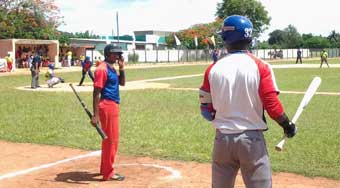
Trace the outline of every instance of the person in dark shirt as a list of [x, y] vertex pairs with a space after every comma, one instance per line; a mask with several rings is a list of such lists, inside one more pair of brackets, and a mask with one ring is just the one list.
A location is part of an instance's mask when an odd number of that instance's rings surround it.
[[32, 80], [31, 83], [31, 87], [32, 89], [36, 89], [36, 88], [40, 87], [39, 82], [39, 75], [41, 63], [41, 58], [39, 54], [36, 54], [33, 58], [32, 64], [30, 69], [31, 73]]
[[299, 60], [302, 65], [302, 51], [299, 49], [298, 48], [297, 55], [296, 64], [297, 64]]

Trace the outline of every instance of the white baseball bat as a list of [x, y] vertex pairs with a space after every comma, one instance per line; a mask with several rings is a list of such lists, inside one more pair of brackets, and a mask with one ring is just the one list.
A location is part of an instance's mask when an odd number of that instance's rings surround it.
[[[293, 123], [295, 124], [297, 120], [306, 106], [307, 106], [313, 96], [316, 92], [318, 88], [321, 83], [321, 78], [319, 77], [314, 77], [305, 94], [292, 120]], [[282, 151], [284, 143], [285, 143], [286, 135], [284, 135], [282, 139], [275, 147], [276, 150], [278, 151]]]

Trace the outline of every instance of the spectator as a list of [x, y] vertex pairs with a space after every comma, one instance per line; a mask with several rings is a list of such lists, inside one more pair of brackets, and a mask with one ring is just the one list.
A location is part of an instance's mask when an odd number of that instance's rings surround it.
[[71, 67], [72, 59], [72, 52], [70, 49], [67, 53], [67, 59], [68, 67]]
[[13, 71], [13, 59], [11, 58], [9, 52], [6, 58], [7, 64], [7, 68], [8, 70], [6, 71], [11, 72]]
[[7, 72], [7, 60], [5, 59], [0, 58], [0, 72]]
[[218, 61], [219, 57], [219, 53], [218, 49], [215, 49], [213, 52], [212, 56], [213, 60], [213, 63], [216, 63]]

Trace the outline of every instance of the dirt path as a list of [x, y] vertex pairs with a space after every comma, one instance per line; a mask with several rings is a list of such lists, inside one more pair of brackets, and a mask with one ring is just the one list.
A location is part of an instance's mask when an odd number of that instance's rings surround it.
[[[204, 163], [173, 161], [169, 161], [154, 159], [147, 157], [133, 157], [122, 155], [118, 155], [117, 161], [117, 171], [126, 176], [126, 180], [122, 182], [113, 181], [105, 182], [101, 181], [101, 177], [98, 173], [99, 168], [100, 152], [92, 152], [92, 156], [85, 157], [68, 161], [76, 156], [84, 156], [92, 151], [86, 151], [61, 147], [20, 143], [13, 143], [0, 141], [0, 147], [2, 151], [0, 163], [0, 188], [17, 188], [21, 187], [30, 188], [100, 188], [172, 188], [210, 188], [211, 179], [210, 164]], [[309, 178], [298, 175], [286, 173], [275, 173], [273, 176], [273, 188], [335, 188], [340, 187], [340, 181], [331, 180], [324, 178]], [[240, 174], [237, 178], [237, 188], [244, 187]]]

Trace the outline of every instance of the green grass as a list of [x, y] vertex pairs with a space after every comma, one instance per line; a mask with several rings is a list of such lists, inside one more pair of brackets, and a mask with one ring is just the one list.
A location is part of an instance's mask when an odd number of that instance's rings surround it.
[[[134, 90], [121, 92], [122, 103], [121, 108], [121, 134], [120, 153], [137, 156], [147, 156], [164, 159], [205, 162], [210, 162], [214, 131], [211, 125], [200, 116], [197, 91], [156, 89]], [[16, 86], [30, 85], [30, 75], [0, 77], [0, 112], [1, 116], [0, 127], [0, 139], [15, 142], [23, 142], [56, 145], [89, 150], [95, 150], [100, 148], [100, 138], [90, 124], [88, 118], [73, 93], [65, 92], [38, 92], [15, 90]], [[299, 131], [297, 136], [286, 143], [286, 150], [280, 153], [273, 150], [282, 135], [282, 130], [278, 125], [268, 118], [269, 131], [265, 133], [273, 170], [278, 171], [292, 172], [308, 176], [319, 176], [340, 179], [340, 128], [338, 122], [340, 122], [339, 110], [340, 102], [339, 96], [316, 95], [298, 120]], [[340, 92], [340, 69], [274, 69], [278, 84], [281, 90], [290, 90], [305, 91], [312, 78], [316, 75], [320, 76], [323, 80], [319, 91]], [[193, 65], [189, 66], [143, 69], [126, 69], [127, 80], [135, 80], [182, 75], [203, 74], [206, 65]], [[292, 117], [303, 95], [289, 94], [281, 94], [280, 98], [288, 115]], [[201, 85], [202, 77], [161, 81], [171, 84], [171, 87], [182, 88], [197, 88]], [[75, 72], [71, 73], [58, 73], [68, 82], [78, 82], [80, 78], [80, 73]], [[91, 110], [92, 98], [92, 92], [79, 93]]]
[[[340, 92], [339, 77], [340, 69], [311, 69], [291, 68], [289, 69], [274, 69], [274, 72], [276, 79], [278, 85], [280, 90], [304, 91], [308, 86], [313, 78], [313, 77], [318, 76], [322, 78], [322, 83], [318, 91], [327, 92]], [[157, 81], [163, 83], [167, 83], [171, 84], [171, 87], [178, 88], [199, 88], [203, 80], [203, 76], [196, 77], [186, 78], [173, 80]]]
[[[265, 60], [271, 64], [275, 65], [278, 64], [295, 64], [296, 60], [297, 59], [278, 59], [274, 60]], [[302, 61], [303, 61], [302, 64], [320, 64], [320, 58], [303, 58]], [[340, 62], [340, 58], [338, 57], [336, 58], [328, 58], [328, 62], [330, 66], [333, 64], [339, 64]], [[325, 67], [327, 66], [324, 62], [323, 66]]]

